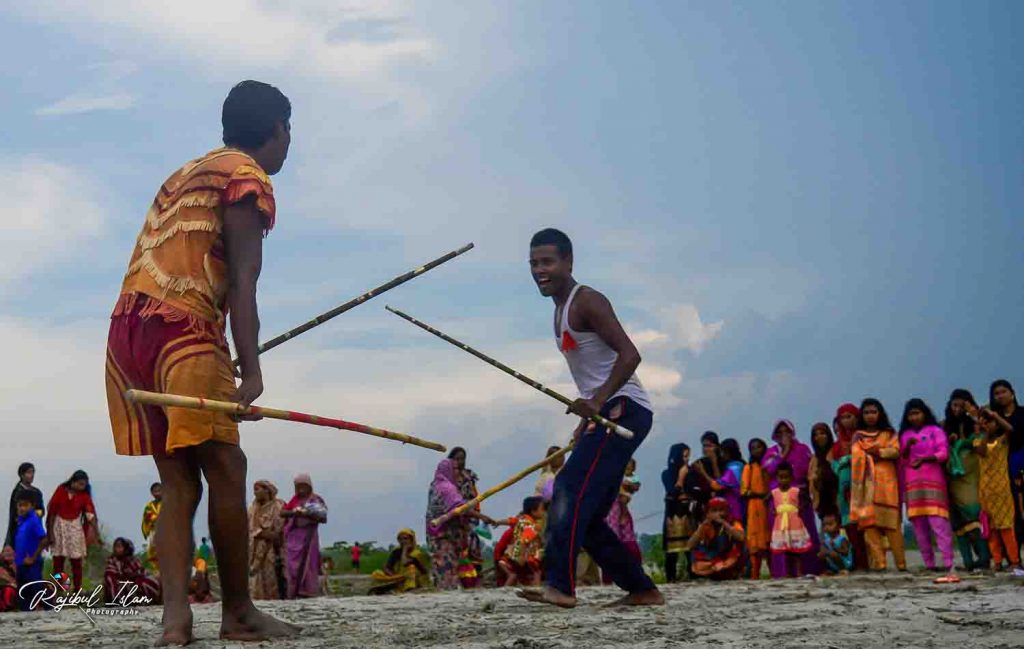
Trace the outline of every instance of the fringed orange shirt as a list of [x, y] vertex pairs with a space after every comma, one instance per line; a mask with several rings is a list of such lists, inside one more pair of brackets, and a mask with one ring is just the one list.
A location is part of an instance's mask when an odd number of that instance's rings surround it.
[[160, 188], [147, 214], [122, 285], [121, 296], [114, 310], [114, 316], [129, 312], [139, 293], [152, 297], [146, 315], [158, 314], [170, 320], [188, 319], [194, 328], [222, 336], [225, 322], [227, 283], [226, 263], [221, 233], [225, 208], [251, 195], [255, 197], [256, 206], [263, 216], [265, 231], [273, 229], [276, 211], [272, 185], [269, 178], [252, 157], [236, 149], [220, 148], [188, 163], [168, 178]]

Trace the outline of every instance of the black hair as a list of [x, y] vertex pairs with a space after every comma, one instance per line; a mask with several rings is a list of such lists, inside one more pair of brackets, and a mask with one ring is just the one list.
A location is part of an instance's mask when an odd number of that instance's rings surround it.
[[26, 502], [34, 507], [36, 502], [34, 497], [33, 492], [26, 490], [19, 490], [17, 495], [15, 499], [15, 505], [22, 502]]
[[88, 475], [84, 470], [79, 469], [74, 472], [68, 480], [63, 483], [64, 488], [70, 489], [73, 482], [80, 480], [84, 480], [86, 484], [85, 492], [90, 495], [92, 493]]
[[247, 80], [239, 83], [232, 88], [224, 102], [222, 110], [223, 141], [225, 145], [247, 149], [258, 149], [273, 137], [276, 125], [280, 123], [288, 123], [291, 116], [291, 105], [287, 97], [277, 88], [268, 84], [251, 80]]
[[743, 459], [741, 450], [738, 441], [733, 438], [727, 438], [721, 442], [722, 453], [726, 462], [736, 462], [745, 463]]
[[464, 448], [460, 446], [455, 446], [457, 447], [452, 448], [448, 455], [448, 459], [454, 459], [456, 455], [460, 452], [468, 457], [468, 454]]
[[530, 242], [530, 248], [547, 245], [554, 245], [562, 258], [569, 258], [573, 253], [572, 242], [564, 232], [553, 228], [546, 228], [534, 234]]
[[[834, 444], [834, 438], [832, 429], [826, 422], [817, 422], [811, 426], [811, 446], [814, 453], [820, 460], [824, 460]], [[828, 442], [823, 448], [819, 448], [814, 441], [814, 432], [818, 427], [822, 427], [828, 432]]]
[[531, 496], [524, 499], [522, 505], [522, 514], [528, 514], [533, 511], [538, 507], [543, 505], [545, 502], [545, 498], [538, 496]]
[[867, 426], [864, 417], [864, 408], [868, 406], [874, 406], [879, 412], [878, 422], [876, 426], [878, 430], [894, 430], [886, 410], [880, 401], [874, 398], [865, 398], [862, 402], [860, 408], [860, 413], [858, 416], [858, 430], [867, 430]]
[[551, 445], [553, 446], [548, 447], [545, 457], [548, 457], [561, 450], [561, 447], [555, 445]]
[[753, 462], [753, 447], [755, 443], [759, 444], [764, 448], [766, 453], [768, 448], [767, 443], [762, 439], [757, 437], [753, 437], [748, 442], [748, 456], [752, 459], [749, 461]]
[[34, 470], [35, 468], [33, 463], [29, 462], [24, 462], [19, 465], [18, 470], [18, 474], [19, 478], [23, 477], [26, 472], [30, 470]]
[[707, 431], [700, 437], [701, 445], [706, 441], [710, 441], [716, 445], [716, 446], [720, 446], [719, 436], [716, 432], [712, 431]]
[[905, 431], [912, 428], [908, 419], [908, 415], [911, 410], [920, 410], [924, 415], [924, 423], [922, 427], [929, 426], [937, 426], [938, 423], [934, 414], [930, 407], [921, 398], [912, 398], [906, 402], [900, 426], [900, 432]]
[[792, 475], [793, 473], [793, 468], [791, 464], [786, 461], [781, 461], [777, 466], [776, 470], [776, 474], [780, 473], [784, 471]]
[[1016, 408], [1020, 406], [1017, 400], [1015, 390], [1007, 379], [998, 379], [991, 384], [989, 391], [989, 407], [994, 410], [997, 409], [994, 396], [995, 390], [1000, 387], [1003, 387], [1009, 390], [1014, 396], [1013, 402]]
[[959, 388], [953, 390], [946, 404], [943, 426], [947, 434], [955, 434], [969, 439], [975, 432], [975, 422], [965, 411], [958, 416], [952, 412], [952, 402], [957, 399], [963, 400], [976, 407], [978, 405], [973, 395], [969, 390]]
[[112, 547], [113, 550], [113, 546], [120, 542], [124, 545], [125, 549], [125, 556], [130, 557], [134, 556], [135, 552], [134, 544], [128, 539], [124, 537], [119, 537], [114, 540]]
[[155, 488], [160, 487], [162, 487], [162, 483], [159, 482], [155, 482], [151, 484], [150, 488], [150, 492], [152, 492]]

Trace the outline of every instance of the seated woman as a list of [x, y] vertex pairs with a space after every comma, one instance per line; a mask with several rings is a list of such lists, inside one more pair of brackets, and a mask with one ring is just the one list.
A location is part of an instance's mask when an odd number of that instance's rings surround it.
[[723, 498], [715, 497], [709, 502], [707, 516], [687, 543], [686, 551], [693, 551], [693, 572], [696, 576], [719, 580], [739, 579], [745, 564], [745, 535], [742, 525], [737, 521], [731, 520], [729, 502]]
[[15, 555], [13, 548], [9, 546], [3, 548], [2, 553], [0, 553], [0, 612], [14, 611], [18, 609], [17, 581], [16, 578]]
[[218, 601], [212, 591], [207, 571], [207, 564], [205, 560], [201, 558], [197, 558], [194, 563], [194, 573], [189, 584], [189, 592], [188, 599], [190, 604], [200, 604], [213, 603]]
[[369, 592], [378, 595], [390, 593], [401, 593], [430, 586], [429, 567], [429, 559], [418, 547], [415, 534], [411, 529], [403, 529], [397, 534], [398, 547], [390, 553], [388, 560], [383, 570], [376, 570], [370, 575], [373, 582]]
[[133, 606], [141, 604], [146, 601], [140, 598], [148, 598], [148, 603], [155, 604], [160, 601], [160, 583], [146, 572], [141, 561], [136, 557], [133, 542], [121, 536], [114, 541], [113, 552], [107, 561], [104, 574], [104, 598], [107, 603], [120, 603]]

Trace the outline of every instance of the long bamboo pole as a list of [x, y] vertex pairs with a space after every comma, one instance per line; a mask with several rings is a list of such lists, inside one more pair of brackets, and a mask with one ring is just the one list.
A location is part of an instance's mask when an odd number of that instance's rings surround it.
[[[258, 353], [262, 354], [303, 333], [365, 302], [374, 297], [421, 275], [474, 248], [473, 242], [448, 253], [415, 269], [397, 277], [347, 302], [316, 317], [311, 320], [288, 331], [258, 346]], [[240, 359], [232, 361], [236, 367], [240, 364]]]
[[[478, 358], [567, 406], [573, 406], [573, 400], [547, 387], [531, 378], [461, 342], [391, 306], [385, 306], [387, 310], [455, 346], [460, 348]], [[597, 413], [588, 419], [625, 438], [630, 439], [634, 438], [634, 433], [627, 428], [609, 420]]]
[[431, 526], [438, 527], [453, 518], [461, 515], [473, 508], [481, 502], [519, 482], [531, 474], [544, 467], [554, 460], [567, 454], [575, 447], [575, 441], [571, 441], [567, 446], [548, 456], [543, 460], [530, 466], [495, 486], [486, 490], [471, 500], [453, 509], [439, 518], [430, 521]]
[[414, 445], [441, 452], [447, 451], [445, 446], [435, 442], [424, 440], [408, 435], [343, 420], [298, 412], [252, 405], [246, 408], [237, 403], [179, 395], [152, 392], [130, 389], [125, 392], [126, 399], [131, 402], [168, 407], [176, 407], [221, 412], [233, 415], [256, 415], [266, 418], [297, 422], [352, 431]]

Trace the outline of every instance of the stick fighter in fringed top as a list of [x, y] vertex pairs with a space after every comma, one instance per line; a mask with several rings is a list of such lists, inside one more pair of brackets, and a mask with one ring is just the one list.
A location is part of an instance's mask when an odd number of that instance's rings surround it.
[[[248, 527], [246, 509], [246, 458], [239, 446], [238, 423], [226, 413], [136, 404], [125, 399], [124, 391], [131, 388], [239, 402], [246, 407], [264, 391], [257, 350], [259, 325], [256, 291], [262, 260], [262, 239], [275, 225], [275, 203], [270, 178], [284, 165], [290, 142], [290, 102], [278, 89], [258, 81], [244, 81], [233, 88], [224, 102], [222, 117], [224, 146], [186, 164], [163, 183], [145, 217], [111, 320], [106, 361], [106, 389], [116, 451], [120, 455], [153, 455], [165, 493], [155, 539], [159, 551], [164, 603], [163, 630], [159, 644], [187, 644], [192, 638], [192, 616], [188, 601], [194, 514], [202, 493], [201, 474], [209, 485], [209, 522], [217, 558], [223, 597], [221, 639], [253, 640], [294, 635], [299, 629], [257, 611], [251, 600], [248, 585]], [[225, 322], [228, 312], [242, 377], [237, 389], [226, 339]]]
[[[561, 231], [546, 228], [533, 236], [530, 246], [530, 268], [541, 295], [552, 298], [555, 305], [554, 334], [581, 395], [569, 410], [583, 418], [574, 434], [577, 442], [571, 456], [555, 479], [546, 532], [544, 565], [547, 585], [541, 590], [525, 590], [519, 594], [529, 600], [568, 608], [576, 606], [574, 569], [582, 546], [608, 576], [628, 594], [616, 603], [631, 605], [662, 605], [665, 601], [636, 558], [630, 554], [604, 520], [619, 493], [627, 463], [651, 429], [653, 416], [648, 395], [634, 373], [642, 358], [621, 326], [608, 299], [602, 293], [577, 283], [573, 276], [573, 256], [571, 240]], [[634, 431], [632, 440], [610, 433], [586, 419], [597, 413]]]

